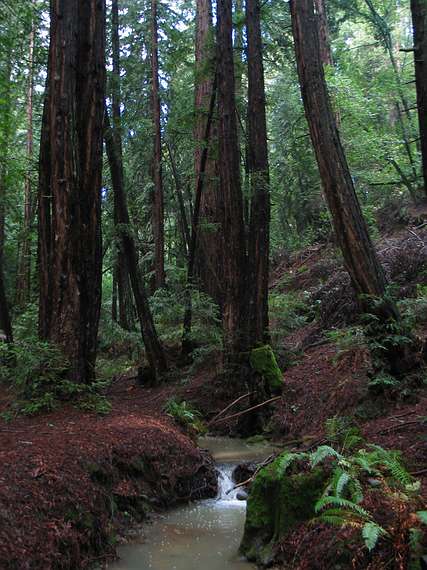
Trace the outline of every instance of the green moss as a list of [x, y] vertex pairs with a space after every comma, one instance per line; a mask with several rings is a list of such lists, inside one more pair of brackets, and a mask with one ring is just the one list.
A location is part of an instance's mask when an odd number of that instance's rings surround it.
[[272, 392], [281, 391], [283, 384], [283, 375], [278, 365], [272, 348], [268, 345], [263, 346], [252, 350], [250, 356], [250, 363], [253, 369], [261, 375], [262, 375], [267, 382]]
[[247, 558], [263, 565], [268, 565], [274, 560], [274, 549], [277, 542], [299, 524], [310, 519], [314, 516], [314, 504], [323, 491], [327, 478], [323, 469], [319, 467], [309, 472], [293, 474], [281, 474], [277, 467], [277, 460], [259, 472], [251, 487], [248, 500], [244, 535], [240, 549]]

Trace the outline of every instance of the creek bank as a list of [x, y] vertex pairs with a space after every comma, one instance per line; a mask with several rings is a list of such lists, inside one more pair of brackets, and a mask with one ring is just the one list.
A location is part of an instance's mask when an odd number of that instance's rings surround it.
[[200, 450], [165, 417], [154, 417], [118, 409], [107, 417], [102, 418], [72, 410], [62, 410], [47, 416], [21, 419], [8, 427], [0, 427], [0, 567], [5, 570], [72, 570], [89, 567], [96, 561], [114, 555], [116, 537], [120, 530], [144, 519], [149, 510], [167, 508], [191, 500], [215, 496], [217, 492], [217, 478], [214, 463], [208, 454]]

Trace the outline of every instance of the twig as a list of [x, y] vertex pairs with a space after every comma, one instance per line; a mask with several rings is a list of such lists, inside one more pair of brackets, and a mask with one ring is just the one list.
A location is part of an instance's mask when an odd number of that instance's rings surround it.
[[256, 409], [257, 409], [282, 398], [282, 396], [279, 396], [272, 398], [262, 403], [258, 404], [240, 412], [221, 418], [220, 418], [211, 424], [218, 423], [232, 419], [238, 417]]
[[425, 422], [418, 420], [412, 420], [414, 421], [410, 421], [397, 424], [384, 429], [379, 431], [378, 434], [386, 434], [392, 431], [398, 430], [404, 427], [406, 427], [412, 425], [420, 425], [420, 426]]
[[273, 454], [268, 457], [259, 465], [257, 467], [255, 471], [252, 476], [245, 481], [242, 482], [236, 485], [227, 491], [226, 490], [226, 494], [228, 494], [237, 489], [245, 486], [252, 482], [261, 469], [268, 465], [271, 461], [275, 459], [276, 455], [277, 454]]
[[411, 475], [413, 476], [417, 476], [422, 474], [427, 473], [427, 468], [425, 469], [419, 470], [414, 472], [410, 472]]
[[230, 404], [225, 408], [218, 413], [214, 418], [207, 423], [208, 427], [211, 423], [213, 423], [221, 416], [227, 411], [242, 400], [251, 395], [254, 392], [250, 392], [248, 393], [243, 395], [239, 397]]

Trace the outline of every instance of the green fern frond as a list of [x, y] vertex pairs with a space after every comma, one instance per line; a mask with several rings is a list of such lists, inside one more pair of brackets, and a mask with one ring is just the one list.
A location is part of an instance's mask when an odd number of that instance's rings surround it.
[[372, 551], [375, 547], [380, 537], [387, 535], [387, 532], [380, 526], [374, 522], [370, 521], [365, 524], [362, 529], [362, 535], [365, 544], [369, 551]]
[[277, 469], [279, 474], [284, 474], [288, 468], [294, 461], [303, 459], [307, 455], [303, 453], [295, 453], [289, 452], [281, 455], [277, 462]]
[[351, 479], [350, 475], [347, 472], [343, 471], [340, 476], [336, 483], [335, 490], [335, 495], [337, 496], [341, 496], [345, 488], [350, 481]]
[[315, 451], [310, 454], [310, 461], [313, 468], [328, 457], [334, 457], [340, 459], [342, 458], [342, 455], [340, 454], [334, 449], [330, 446], [324, 445], [318, 447]]
[[371, 519], [371, 515], [364, 509], [355, 503], [349, 500], [345, 499], [341, 497], [331, 496], [326, 496], [328, 497], [323, 497], [318, 500], [315, 505], [315, 512], [318, 513], [322, 511], [326, 506], [332, 505], [338, 508], [347, 510], [351, 511], [356, 514], [361, 518], [368, 521]]

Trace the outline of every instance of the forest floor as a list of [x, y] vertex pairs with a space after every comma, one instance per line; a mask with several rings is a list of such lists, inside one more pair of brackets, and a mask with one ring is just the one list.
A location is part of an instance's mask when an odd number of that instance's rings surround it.
[[[163, 410], [169, 398], [187, 401], [200, 411], [207, 424], [230, 403], [230, 398], [219, 376], [219, 356], [212, 355], [196, 368], [176, 369], [174, 381], [156, 388], [141, 387], [131, 372], [116, 376], [106, 394], [112, 405], [112, 412], [105, 416], [86, 413], [68, 404], [55, 412], [32, 417], [22, 417], [0, 425], [0, 569], [69, 569], [84, 568], [113, 554], [118, 529], [143, 518], [149, 510], [169, 507], [180, 502], [215, 495], [216, 477], [213, 463]], [[279, 342], [280, 361], [284, 368], [283, 395], [274, 405], [268, 435], [288, 448], [310, 449], [326, 441], [326, 420], [333, 418], [351, 418], [368, 442], [401, 451], [409, 471], [423, 483], [419, 494], [427, 504], [427, 385], [408, 386], [404, 395], [376, 393], [369, 388], [370, 357], [363, 345], [344, 349], [322, 334], [323, 329], [349, 324], [345, 307], [352, 304], [345, 281], [334, 281], [335, 301], [345, 322], [337, 323], [337, 312], [327, 300], [328, 281], [340, 275], [339, 263], [326, 246], [315, 246], [276, 264], [271, 283], [272, 290], [290, 292], [303, 290], [326, 301], [317, 323], [302, 323]], [[400, 228], [383, 239], [381, 251], [396, 252], [388, 270], [398, 267], [402, 256], [408, 262], [415, 254], [414, 272], [408, 271], [404, 282], [395, 279], [407, 292], [425, 283], [424, 259], [426, 232], [422, 233], [419, 219], [414, 226]], [[215, 433], [235, 434], [236, 419], [210, 426]], [[0, 392], [0, 412], [7, 409], [12, 395], [2, 388]], [[424, 322], [418, 332], [425, 337], [427, 328]], [[300, 568], [314, 568], [307, 559]], [[233, 410], [245, 409], [244, 401]]]

